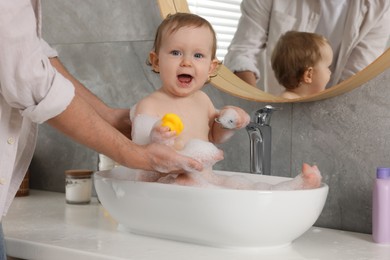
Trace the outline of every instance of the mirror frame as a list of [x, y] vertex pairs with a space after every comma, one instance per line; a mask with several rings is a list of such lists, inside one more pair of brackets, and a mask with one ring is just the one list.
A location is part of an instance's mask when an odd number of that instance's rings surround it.
[[[210, 84], [219, 89], [234, 96], [256, 102], [273, 103], [283, 103], [304, 102], [308, 102], [321, 100], [334, 97], [350, 91], [356, 88], [374, 78], [390, 67], [390, 47], [385, 52], [369, 65], [354, 75], [338, 84], [316, 94], [302, 98], [292, 99], [287, 99], [272, 95], [250, 85], [238, 77], [231, 71], [227, 67], [222, 64], [218, 67], [216, 76], [212, 78]], [[160, 10], [161, 17], [164, 19], [167, 15], [179, 12], [190, 13], [187, 1], [185, 0], [157, 0]]]

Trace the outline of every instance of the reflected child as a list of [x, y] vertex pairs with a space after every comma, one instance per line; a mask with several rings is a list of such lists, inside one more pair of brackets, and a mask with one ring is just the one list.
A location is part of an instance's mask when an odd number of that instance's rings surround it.
[[[196, 15], [187, 13], [179, 13], [169, 16], [162, 22], [157, 31], [153, 48], [149, 55], [149, 62], [154, 72], [159, 73], [162, 84], [160, 88], [138, 102], [131, 110], [131, 120], [133, 124], [132, 138], [135, 143], [146, 144], [150, 142], [158, 142], [172, 146], [181, 153], [192, 157], [204, 164], [204, 172], [182, 172], [173, 174], [139, 171], [138, 180], [143, 181], [154, 181], [184, 185], [207, 186], [217, 187], [222, 186], [240, 189], [247, 189], [254, 188], [253, 183], [246, 183], [246, 179], [228, 178], [215, 174], [212, 170], [212, 166], [223, 158], [223, 153], [215, 145], [226, 141], [234, 134], [235, 130], [244, 128], [250, 121], [249, 115], [241, 108], [234, 106], [226, 106], [220, 110], [216, 109], [208, 96], [201, 90], [215, 72], [219, 63], [216, 57], [216, 34], [208, 21]], [[320, 183], [320, 175], [313, 173], [313, 168], [308, 166], [308, 174], [310, 182], [304, 181], [304, 186], [317, 187]], [[165, 125], [166, 114], [170, 114], [174, 124], [181, 120], [179, 127]]]
[[326, 86], [330, 79], [331, 73], [330, 67], [332, 63], [333, 56], [333, 52], [326, 38], [318, 34], [305, 32], [289, 31], [280, 37], [273, 51], [271, 59], [272, 66], [275, 76], [279, 83], [287, 89], [279, 96], [284, 98], [291, 99], [299, 98], [309, 96], [325, 90]]

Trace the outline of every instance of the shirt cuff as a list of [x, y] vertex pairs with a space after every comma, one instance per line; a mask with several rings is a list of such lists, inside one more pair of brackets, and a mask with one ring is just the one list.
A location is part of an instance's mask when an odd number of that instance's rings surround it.
[[257, 79], [260, 78], [260, 72], [258, 68], [248, 59], [244, 58], [240, 58], [230, 59], [225, 57], [224, 64], [224, 65], [232, 71], [235, 72], [246, 71], [250, 71], [254, 73]]
[[41, 47], [44, 54], [49, 58], [58, 57], [58, 52], [48, 44], [45, 40], [41, 39], [40, 38]]
[[73, 84], [59, 73], [56, 70], [53, 79], [52, 84], [46, 96], [36, 105], [28, 107], [22, 112], [22, 116], [26, 116], [32, 121], [39, 124], [44, 122], [58, 115], [64, 111], [68, 106], [71, 102], [75, 94], [75, 90]]

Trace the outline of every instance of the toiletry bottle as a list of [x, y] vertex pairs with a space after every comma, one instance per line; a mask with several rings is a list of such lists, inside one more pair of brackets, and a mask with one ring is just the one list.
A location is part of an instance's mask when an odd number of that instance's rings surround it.
[[386, 244], [390, 244], [390, 168], [379, 167], [377, 170], [376, 178], [373, 190], [373, 197], [372, 228], [372, 232], [373, 240], [377, 243]]

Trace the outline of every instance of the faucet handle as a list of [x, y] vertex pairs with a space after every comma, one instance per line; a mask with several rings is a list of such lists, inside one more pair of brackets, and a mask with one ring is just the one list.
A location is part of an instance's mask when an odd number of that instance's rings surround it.
[[269, 125], [271, 117], [272, 112], [278, 110], [282, 110], [282, 108], [280, 107], [274, 107], [270, 105], [266, 105], [266, 106], [256, 111], [254, 115], [253, 121], [261, 125]]

